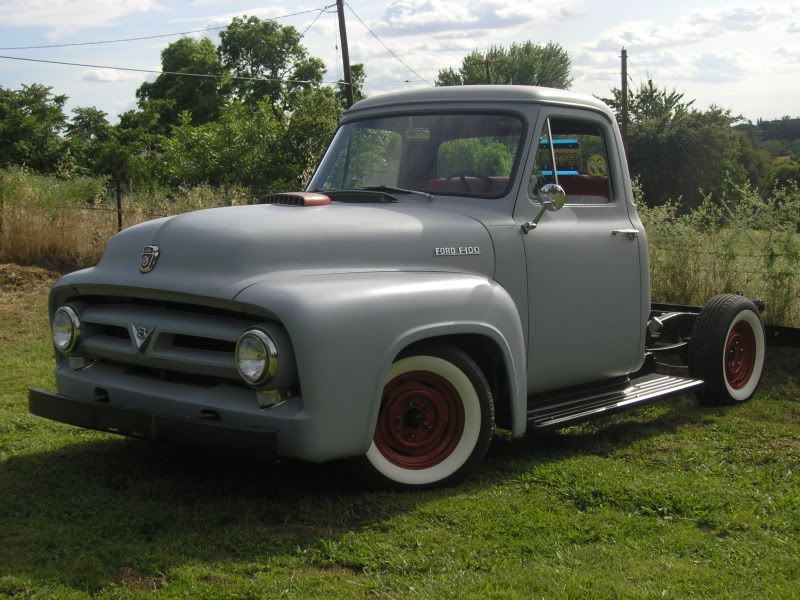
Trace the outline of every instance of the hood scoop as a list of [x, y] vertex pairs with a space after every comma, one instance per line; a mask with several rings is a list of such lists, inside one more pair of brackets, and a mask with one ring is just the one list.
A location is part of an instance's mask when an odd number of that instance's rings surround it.
[[291, 192], [287, 193], [278, 193], [255, 198], [255, 204], [267, 204], [302, 207], [319, 206], [329, 205], [332, 201], [328, 196], [320, 193], [310, 192]]

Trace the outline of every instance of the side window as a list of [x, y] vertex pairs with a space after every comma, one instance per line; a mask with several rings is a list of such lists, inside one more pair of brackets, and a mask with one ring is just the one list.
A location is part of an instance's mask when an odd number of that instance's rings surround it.
[[575, 119], [549, 118], [538, 137], [538, 149], [529, 191], [532, 195], [545, 184], [558, 182], [567, 194], [567, 204], [605, 204], [611, 201], [611, 183], [609, 177], [607, 145], [603, 129], [596, 123]]

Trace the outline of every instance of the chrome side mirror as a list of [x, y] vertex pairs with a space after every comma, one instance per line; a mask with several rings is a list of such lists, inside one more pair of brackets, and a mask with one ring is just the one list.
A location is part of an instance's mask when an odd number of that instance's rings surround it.
[[538, 223], [545, 211], [555, 212], [561, 209], [566, 202], [567, 197], [564, 189], [559, 184], [546, 184], [537, 193], [535, 199], [541, 206], [540, 210], [532, 220], [522, 224], [521, 228], [522, 232], [526, 234], [535, 229]]
[[536, 198], [546, 210], [553, 212], [560, 210], [566, 202], [567, 197], [565, 191], [560, 185], [551, 183], [543, 186], [539, 191]]

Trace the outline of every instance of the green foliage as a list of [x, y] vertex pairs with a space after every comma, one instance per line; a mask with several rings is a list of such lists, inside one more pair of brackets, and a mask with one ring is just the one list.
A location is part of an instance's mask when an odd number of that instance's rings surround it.
[[100, 157], [104, 144], [108, 143], [112, 133], [112, 129], [107, 119], [107, 113], [94, 107], [78, 107], [73, 110], [73, 116], [71, 120], [66, 126], [66, 138], [68, 149], [74, 160], [76, 167], [76, 171], [86, 174], [101, 173]]
[[[216, 119], [225, 100], [226, 90], [229, 84], [227, 80], [218, 78], [228, 73], [218, 57], [215, 45], [207, 37], [197, 40], [187, 37], [183, 37], [167, 46], [161, 53], [162, 73], [152, 82], [145, 82], [137, 89], [136, 94], [141, 104], [150, 101], [168, 101], [158, 105], [161, 110], [159, 117], [162, 126], [176, 125], [179, 113], [186, 111], [191, 112], [193, 124], [202, 124]], [[168, 73], [193, 73], [210, 75], [211, 77], [174, 76]]]
[[800, 189], [793, 183], [764, 196], [748, 184], [740, 185], [727, 181], [727, 191], [717, 198], [707, 195], [694, 211], [681, 213], [679, 203], [671, 202], [651, 208], [642, 205], [640, 192], [635, 189], [639, 204], [639, 213], [646, 227], [650, 249], [651, 289], [654, 301], [700, 305], [716, 294], [727, 292], [742, 292], [751, 297], [764, 300], [767, 306], [765, 317], [769, 323], [797, 326], [800, 322], [800, 241]]
[[162, 180], [172, 185], [186, 185], [207, 184], [214, 186], [246, 185], [261, 191], [275, 191], [295, 188], [308, 178], [337, 124], [341, 109], [332, 91], [319, 89], [296, 93], [296, 109], [287, 120], [280, 120], [275, 117], [272, 106], [265, 100], [253, 106], [236, 101], [225, 106], [218, 120], [201, 126], [192, 125], [186, 113], [168, 138], [164, 140], [162, 151], [154, 157], [152, 163]]
[[468, 138], [445, 142], [440, 146], [437, 164], [438, 176], [443, 177], [471, 174], [498, 176], [510, 176], [514, 158], [513, 151], [501, 141], [496, 141], [490, 138]]
[[463, 58], [461, 66], [458, 71], [448, 68], [439, 71], [436, 86], [487, 84], [506, 84], [531, 85], [567, 89], [571, 86], [570, 70], [571, 62], [568, 53], [559, 44], [552, 42], [542, 45], [527, 41], [522, 43], [514, 43], [508, 48], [501, 46], [494, 46], [485, 52], [474, 51]]
[[45, 172], [57, 172], [60, 163], [71, 160], [64, 154], [64, 142], [61, 135], [66, 125], [66, 120], [63, 110], [67, 97], [63, 95], [55, 95], [51, 92], [52, 88], [37, 84], [21, 86], [20, 90], [11, 90], [0, 87], [0, 167], [18, 165]]
[[[769, 158], [762, 152], [754, 148], [747, 134], [733, 127], [742, 119], [728, 110], [715, 106], [703, 111], [693, 108], [694, 101], [685, 101], [683, 94], [673, 90], [659, 89], [651, 79], [636, 90], [629, 90], [629, 124], [626, 145], [627, 156], [632, 176], [638, 177], [649, 205], [653, 206], [680, 199], [683, 211], [697, 207], [706, 193], [717, 196], [728, 191], [725, 181], [741, 186], [748, 180], [758, 187], [766, 184], [769, 171]], [[617, 120], [621, 120], [621, 91], [614, 88], [611, 97], [602, 99], [616, 112]]]
[[66, 179], [49, 175], [42, 175], [21, 167], [7, 167], [0, 170], [0, 204], [6, 209], [17, 207], [32, 207], [48, 211], [56, 210], [63, 207], [81, 207], [90, 206], [102, 200], [105, 193], [106, 182], [103, 178], [84, 176], [74, 176]]
[[[362, 63], [351, 64], [351, 82], [353, 89], [353, 101], [356, 102], [366, 97], [363, 92], [363, 88], [366, 77], [365, 67]], [[345, 108], [347, 95], [345, 90], [346, 84], [343, 79], [337, 83], [336, 96]]]
[[[676, 91], [658, 88], [651, 78], [646, 83], [642, 83], [637, 90], [628, 89], [628, 114], [630, 123], [635, 123], [653, 120], [663, 123], [667, 123], [689, 113], [694, 101], [684, 102], [684, 94]], [[611, 88], [612, 96], [601, 99], [616, 113], [617, 121], [621, 121], [622, 111], [622, 91], [618, 88]]]
[[[273, 81], [254, 81], [234, 80], [231, 85], [235, 96], [244, 103], [254, 105], [265, 100], [273, 107], [276, 118], [282, 119], [285, 112], [293, 110], [297, 103], [298, 92], [306, 91], [319, 86], [325, 69], [323, 61], [310, 55], [300, 41], [300, 33], [293, 26], [283, 26], [272, 20], [261, 20], [253, 16], [234, 17], [228, 27], [220, 33], [219, 55], [222, 62], [235, 77], [269, 79]], [[276, 81], [281, 79], [294, 80], [286, 82]]]
[[778, 164], [773, 168], [771, 184], [773, 188], [779, 188], [787, 186], [793, 183], [796, 186], [800, 185], [800, 162], [790, 160]]

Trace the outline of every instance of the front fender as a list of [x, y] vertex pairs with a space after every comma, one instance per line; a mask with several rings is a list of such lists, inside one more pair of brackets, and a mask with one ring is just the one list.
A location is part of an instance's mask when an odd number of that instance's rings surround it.
[[514, 302], [499, 284], [481, 275], [420, 272], [356, 272], [318, 275], [279, 277], [273, 276], [240, 292], [236, 302], [268, 310], [284, 325], [292, 340], [300, 380], [304, 415], [314, 434], [304, 436], [303, 458], [321, 460], [364, 454], [371, 442], [384, 382], [391, 364], [399, 352], [410, 344], [428, 338], [454, 334], [477, 334], [489, 337], [502, 352], [511, 385], [512, 431], [514, 435], [523, 435], [526, 425], [525, 350], [520, 319]]

